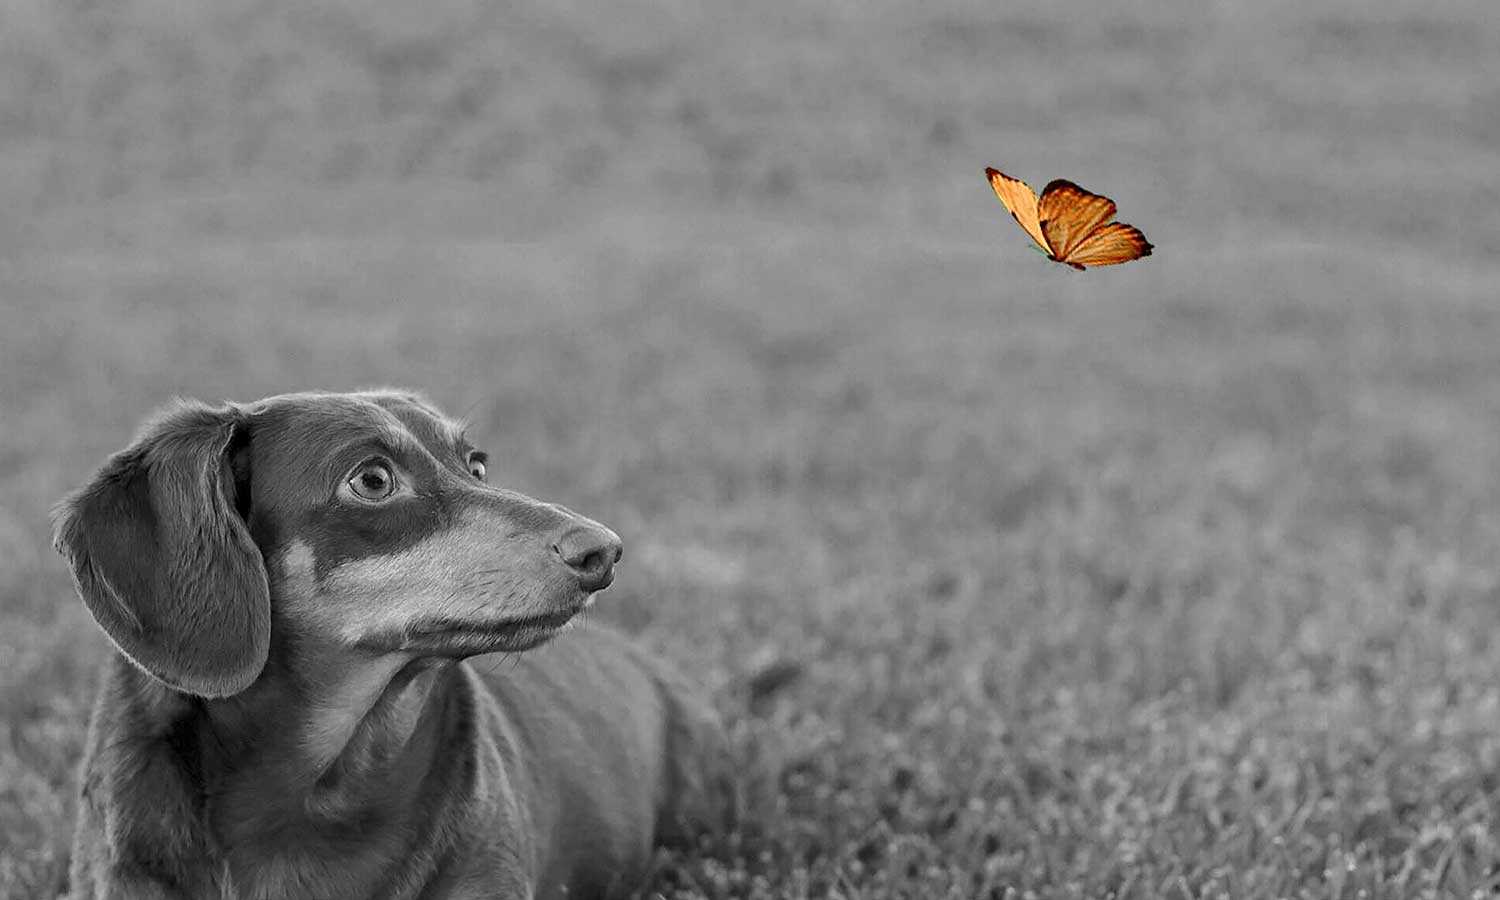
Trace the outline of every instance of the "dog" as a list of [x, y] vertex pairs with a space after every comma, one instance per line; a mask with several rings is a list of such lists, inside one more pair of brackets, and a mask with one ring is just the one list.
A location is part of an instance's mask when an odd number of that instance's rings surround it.
[[244, 404], [180, 401], [163, 411], [54, 513], [55, 543], [70, 565], [78, 593], [116, 651], [105, 661], [85, 753], [70, 875], [72, 897], [189, 900], [275, 898], [609, 898], [627, 894], [647, 876], [657, 845], [682, 845], [732, 828], [737, 801], [726, 735], [713, 709], [675, 670], [597, 622], [561, 634], [612, 580], [622, 543], [612, 530], [567, 509], [487, 484], [487, 460], [455, 423], [413, 392], [376, 390], [356, 393], [296, 393]]

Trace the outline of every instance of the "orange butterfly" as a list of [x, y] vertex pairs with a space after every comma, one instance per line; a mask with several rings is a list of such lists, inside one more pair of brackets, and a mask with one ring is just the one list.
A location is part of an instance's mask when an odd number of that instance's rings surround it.
[[1018, 223], [1050, 259], [1083, 271], [1087, 266], [1114, 265], [1150, 255], [1153, 248], [1141, 231], [1132, 226], [1112, 221], [1116, 212], [1116, 204], [1108, 198], [1094, 194], [1067, 180], [1057, 179], [1045, 186], [1039, 201], [1033, 190], [1024, 182], [1010, 177], [991, 167], [986, 172], [993, 190]]

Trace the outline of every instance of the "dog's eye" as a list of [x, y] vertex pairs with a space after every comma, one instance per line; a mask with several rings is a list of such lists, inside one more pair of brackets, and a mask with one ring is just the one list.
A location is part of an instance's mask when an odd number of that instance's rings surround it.
[[395, 491], [395, 478], [389, 466], [382, 462], [372, 461], [361, 465], [347, 483], [356, 496], [367, 501], [378, 501], [386, 499]]
[[477, 456], [470, 458], [468, 465], [469, 471], [477, 480], [484, 481], [486, 477], [487, 468], [486, 470], [485, 460]]

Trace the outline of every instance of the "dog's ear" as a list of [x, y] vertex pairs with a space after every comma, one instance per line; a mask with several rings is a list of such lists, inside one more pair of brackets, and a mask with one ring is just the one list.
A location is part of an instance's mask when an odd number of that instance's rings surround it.
[[236, 497], [236, 471], [245, 474], [243, 453], [237, 466], [234, 457], [248, 439], [248, 421], [237, 407], [183, 403], [148, 424], [130, 447], [112, 456], [91, 482], [62, 502], [54, 514], [54, 544], [70, 563], [78, 593], [107, 635], [130, 660], [169, 686], [201, 697], [226, 697], [244, 690], [259, 676], [269, 654], [270, 606], [265, 564], [242, 516], [246, 498]]

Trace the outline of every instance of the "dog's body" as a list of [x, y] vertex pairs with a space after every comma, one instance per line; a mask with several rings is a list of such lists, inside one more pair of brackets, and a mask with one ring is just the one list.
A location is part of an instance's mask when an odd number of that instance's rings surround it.
[[542, 647], [609, 583], [620, 546], [612, 531], [566, 510], [483, 485], [484, 461], [455, 426], [418, 398], [395, 392], [287, 395], [247, 405], [182, 405], [153, 423], [58, 511], [57, 543], [72, 563], [80, 594], [121, 653], [107, 663], [91, 725], [72, 866], [72, 895], [81, 898], [530, 898], [619, 896], [638, 884], [655, 846], [725, 827], [735, 799], [722, 732], [714, 714], [673, 672], [606, 628], [590, 624]]

